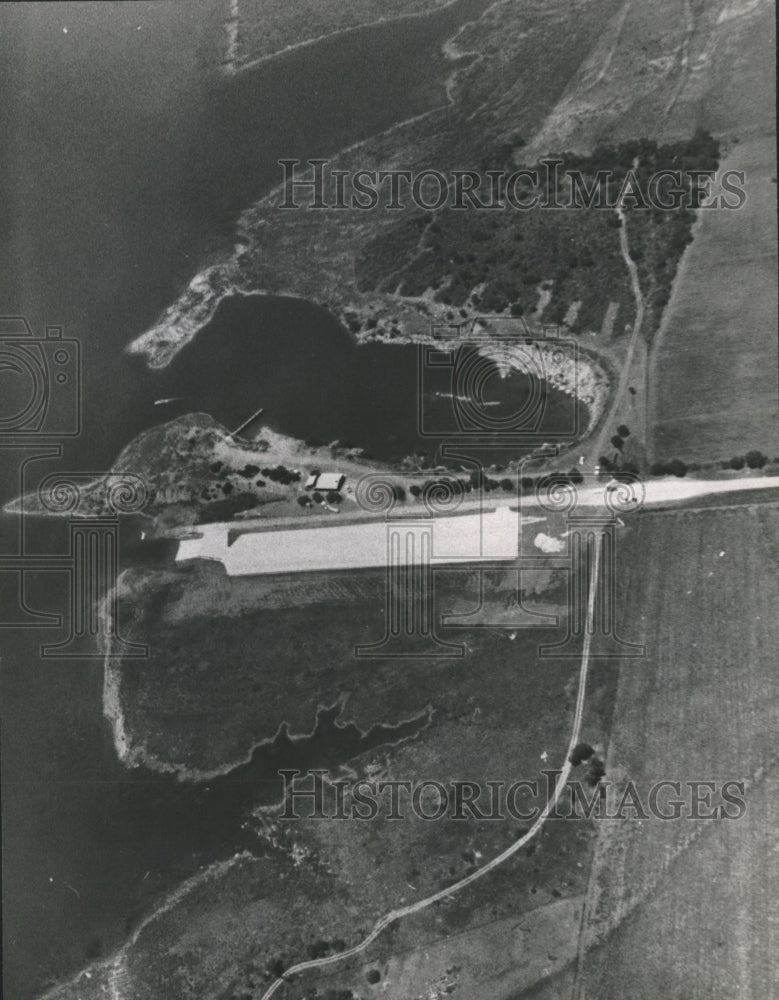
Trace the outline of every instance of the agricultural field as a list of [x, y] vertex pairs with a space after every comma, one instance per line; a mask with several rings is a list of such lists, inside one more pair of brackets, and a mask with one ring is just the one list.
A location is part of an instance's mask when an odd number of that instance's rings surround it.
[[775, 58], [774, 5], [767, 3], [731, 3], [718, 16], [716, 58], [712, 58], [713, 46], [696, 38], [690, 59], [697, 60], [703, 71], [690, 77], [681, 91], [668, 127], [674, 133], [689, 120], [701, 121], [729, 147], [720, 169], [744, 171], [747, 202], [739, 211], [702, 211], [694, 232], [694, 241], [683, 259], [653, 352], [650, 371], [649, 460], [725, 460], [755, 448], [773, 458], [779, 455], [779, 389], [777, 377], [777, 228]]
[[776, 827], [775, 736], [779, 712], [776, 695], [777, 604], [779, 589], [772, 569], [779, 555], [779, 514], [775, 505], [644, 515], [630, 545], [637, 554], [636, 580], [627, 593], [625, 619], [642, 630], [647, 646], [646, 661], [621, 665], [606, 764], [609, 775], [647, 787], [654, 781], [744, 781], [745, 816], [733, 820], [612, 821], [600, 825], [575, 973], [579, 997], [654, 999], [658, 996], [727, 1000], [737, 996], [756, 1000], [773, 995], [768, 956], [776, 953], [776, 931], [771, 924], [771, 910], [779, 885], [769, 863], [770, 831]]
[[651, 460], [679, 458], [686, 461], [725, 460], [755, 448], [772, 457], [779, 455], [779, 390], [777, 384], [777, 245], [775, 140], [766, 136], [742, 140], [723, 163], [723, 169], [737, 169], [745, 172], [748, 202], [738, 211], [701, 211], [694, 239], [684, 258], [652, 355], [650, 373]]

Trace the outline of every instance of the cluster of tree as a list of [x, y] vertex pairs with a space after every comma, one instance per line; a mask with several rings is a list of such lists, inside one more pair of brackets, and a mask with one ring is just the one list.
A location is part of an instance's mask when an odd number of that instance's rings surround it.
[[768, 460], [767, 456], [757, 450], [751, 450], [743, 456], [735, 456], [729, 460], [722, 463], [722, 467], [737, 470], [743, 469], [745, 465], [751, 469], [759, 469], [764, 467]]
[[596, 786], [605, 775], [606, 771], [604, 762], [595, 754], [594, 748], [585, 742], [578, 742], [569, 755], [569, 762], [575, 767], [587, 762], [586, 780], [592, 787]]
[[418, 498], [424, 493], [428, 493], [431, 489], [437, 485], [442, 486], [454, 492], [469, 492], [472, 488], [471, 482], [467, 480], [450, 477], [441, 477], [443, 478], [427, 480], [421, 485], [414, 483], [408, 487], [408, 491], [413, 497]]
[[[392, 291], [399, 286], [401, 295], [417, 297], [432, 287], [437, 301], [460, 312], [469, 302], [482, 313], [507, 312], [519, 317], [536, 309], [539, 283], [549, 279], [551, 295], [543, 314], [544, 322], [561, 323], [573, 301], [581, 303], [572, 329], [596, 329], [602, 321], [606, 301], [615, 298], [615, 285], [622, 281], [625, 309], [630, 308], [630, 291], [614, 230], [621, 222], [615, 211], [502, 212], [453, 212], [445, 208], [400, 221], [372, 241], [357, 263], [358, 283], [362, 290]], [[648, 138], [598, 146], [589, 157], [565, 151], [557, 186], [568, 185], [567, 170], [578, 170], [593, 183], [600, 170], [609, 172], [602, 180], [611, 205], [622, 188], [628, 171], [636, 170], [639, 214], [651, 221], [631, 229], [631, 251], [645, 281], [649, 299], [656, 312], [665, 307], [679, 258], [691, 239], [695, 212], [681, 204], [678, 210], [664, 211], [640, 202], [652, 176], [663, 170], [679, 170], [690, 181], [684, 171], [717, 169], [719, 146], [710, 133], [700, 130], [688, 141], [661, 145]], [[514, 153], [520, 143], [512, 140], [484, 153], [484, 162], [515, 168]], [[516, 190], [533, 186], [528, 178]]]
[[288, 485], [299, 481], [301, 477], [299, 473], [288, 469], [282, 465], [278, 465], [273, 468], [262, 468], [262, 475], [273, 481]]
[[341, 503], [343, 498], [340, 492], [334, 491], [329, 491], [325, 494], [317, 490], [310, 496], [306, 494], [299, 495], [297, 499], [298, 504], [303, 507], [311, 507], [313, 503], [320, 505], [326, 502], [331, 505], [337, 505]]

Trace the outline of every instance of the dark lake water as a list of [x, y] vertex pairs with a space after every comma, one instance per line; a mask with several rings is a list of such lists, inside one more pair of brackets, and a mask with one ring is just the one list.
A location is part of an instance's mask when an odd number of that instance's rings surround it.
[[[53, 323], [80, 342], [83, 362], [82, 434], [63, 445], [62, 457], [35, 462], [24, 485], [18, 478], [24, 451], [0, 453], [0, 500], [4, 501], [49, 471], [106, 469], [125, 442], [161, 418], [153, 399], [178, 394], [230, 425], [263, 405], [273, 427], [308, 439], [359, 444], [381, 458], [414, 451], [417, 359], [414, 348], [356, 347], [331, 318], [306, 304], [238, 298], [224, 304], [213, 323], [168, 372], [153, 375], [122, 353], [124, 345], [154, 321], [202, 263], [229, 244], [237, 212], [279, 180], [278, 158], [326, 156], [345, 145], [441, 102], [446, 69], [439, 45], [488, 0], [460, 0], [449, 9], [410, 23], [382, 26], [301, 50], [228, 82], [215, 71], [221, 57], [221, 0], [191, 0], [186, 5], [142, 2], [130, 4], [2, 5], [0, 37], [2, 224], [0, 251], [0, 311], [27, 317], [36, 335]], [[324, 719], [312, 742], [260, 753], [238, 781], [205, 789], [119, 766], [101, 710], [102, 670], [99, 660], [42, 662], [38, 645], [53, 638], [35, 629], [2, 632], [3, 897], [5, 997], [23, 1000], [121, 942], [128, 926], [170, 887], [210, 861], [247, 844], [242, 822], [248, 805], [274, 793], [267, 786], [279, 765], [335, 763], [357, 752], [359, 739]], [[50, 613], [65, 610], [64, 582], [59, 574], [31, 581], [28, 598]], [[66, 524], [27, 525], [28, 551], [62, 552], [67, 544]], [[20, 526], [5, 517], [0, 525], [4, 552], [17, 549]], [[16, 605], [15, 580], [8, 578], [1, 596]], [[509, 398], [522, 387], [504, 385]]]
[[[213, 320], [155, 381], [162, 397], [183, 396], [180, 408], [204, 410], [233, 430], [261, 405], [263, 422], [275, 429], [318, 445], [338, 441], [344, 446], [363, 448], [366, 455], [389, 462], [411, 455], [424, 455], [429, 465], [435, 464], [441, 442], [457, 441], [467, 453], [486, 462], [503, 464], [528, 450], [519, 446], [498, 448], [505, 434], [497, 425], [525, 428], [531, 416], [538, 416], [545, 431], [563, 431], [572, 419], [573, 400], [518, 372], [502, 378], [496, 365], [464, 345], [448, 364], [432, 365], [426, 351], [414, 345], [356, 344], [351, 336], [325, 311], [298, 300], [236, 295], [222, 302]], [[533, 391], [539, 390], [538, 411], [522, 411]], [[472, 390], [482, 385], [481, 398]]]

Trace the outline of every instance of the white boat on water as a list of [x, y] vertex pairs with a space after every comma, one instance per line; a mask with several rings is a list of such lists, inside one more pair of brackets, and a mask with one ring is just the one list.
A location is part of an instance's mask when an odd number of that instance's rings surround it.
[[164, 405], [183, 400], [183, 397], [166, 397], [154, 401], [154, 405], [157, 406]]
[[[473, 400], [467, 396], [445, 392], [435, 391], [435, 397], [452, 399], [462, 403], [467, 403], [475, 405]], [[502, 401], [496, 400], [487, 400], [485, 401], [481, 401], [478, 405], [485, 407], [490, 406], [500, 406]]]

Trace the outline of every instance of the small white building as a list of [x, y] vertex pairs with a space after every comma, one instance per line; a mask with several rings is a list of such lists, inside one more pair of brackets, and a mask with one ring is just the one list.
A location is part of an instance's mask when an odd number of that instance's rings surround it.
[[314, 489], [325, 492], [335, 491], [336, 492], [340, 491], [346, 479], [346, 475], [339, 473], [322, 473], [317, 475], [310, 475], [306, 481], [305, 485], [305, 489]]

